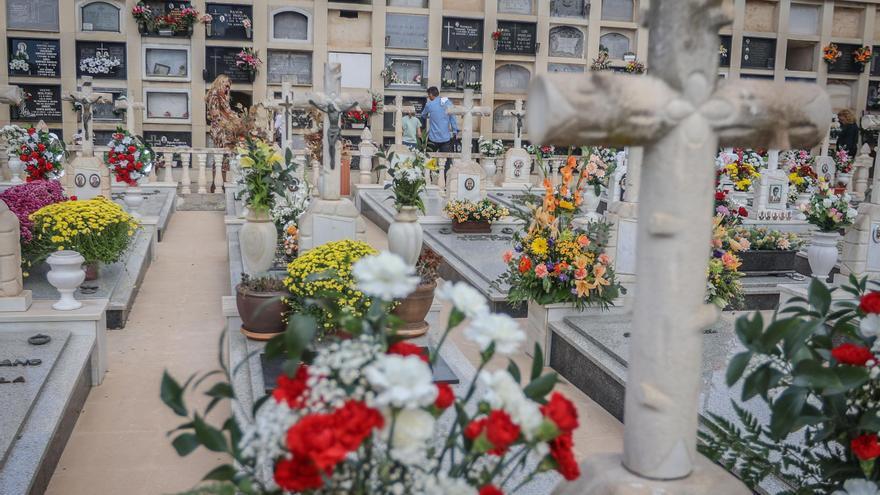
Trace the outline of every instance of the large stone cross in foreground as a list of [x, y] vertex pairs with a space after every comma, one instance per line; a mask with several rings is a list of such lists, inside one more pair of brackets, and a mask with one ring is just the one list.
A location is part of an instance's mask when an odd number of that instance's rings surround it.
[[529, 129], [534, 142], [558, 145], [644, 146], [637, 239], [636, 286], [626, 392], [623, 467], [617, 458], [593, 458], [585, 464], [584, 482], [560, 489], [560, 493], [650, 493], [646, 487], [657, 483], [672, 489], [667, 493], [746, 493], [744, 488], [713, 478], [712, 470], [698, 460], [696, 446], [701, 370], [702, 332], [717, 320], [718, 309], [705, 303], [708, 251], [711, 235], [714, 186], [714, 157], [719, 146], [783, 149], [811, 148], [821, 140], [830, 125], [831, 107], [827, 94], [816, 85], [738, 80], [716, 88], [718, 59], [718, 29], [730, 19], [721, 8], [722, 0], [653, 0], [645, 18], [650, 25], [649, 77], [597, 72], [585, 75], [551, 75], [538, 77], [532, 84], [528, 101], [535, 111], [529, 112]]
[[462, 155], [461, 162], [468, 163], [472, 161], [473, 121], [473, 116], [486, 116], [491, 115], [491, 110], [487, 107], [475, 106], [473, 89], [468, 88], [464, 90], [464, 98], [461, 106], [454, 106], [446, 111], [452, 115], [462, 115], [461, 138], [462, 147], [461, 154]]
[[415, 106], [404, 106], [402, 94], [395, 96], [395, 103], [392, 105], [385, 105], [383, 110], [395, 112], [394, 121], [394, 145], [403, 146], [403, 114], [410, 114], [415, 112]]

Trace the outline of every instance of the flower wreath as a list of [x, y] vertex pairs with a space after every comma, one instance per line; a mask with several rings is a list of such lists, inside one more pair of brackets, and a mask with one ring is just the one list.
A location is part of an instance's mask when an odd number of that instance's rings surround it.
[[145, 143], [140, 137], [131, 135], [127, 130], [118, 128], [108, 145], [109, 149], [104, 155], [104, 162], [114, 175], [117, 182], [123, 182], [131, 186], [136, 186], [139, 180], [151, 172], [155, 156], [150, 146]]
[[57, 135], [46, 130], [39, 130], [32, 127], [27, 129], [27, 134], [17, 141], [19, 157], [24, 164], [27, 172], [27, 181], [60, 179], [64, 174], [63, 161], [66, 154], [64, 145]]

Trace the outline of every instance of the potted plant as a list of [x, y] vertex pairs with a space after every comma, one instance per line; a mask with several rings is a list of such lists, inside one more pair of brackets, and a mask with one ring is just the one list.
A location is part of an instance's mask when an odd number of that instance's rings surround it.
[[289, 310], [285, 300], [290, 295], [282, 280], [270, 276], [252, 277], [242, 272], [241, 282], [236, 285], [236, 304], [239, 316], [242, 321], [241, 332], [246, 336], [254, 340], [268, 340], [284, 331], [286, 325], [284, 319]]
[[427, 333], [429, 326], [425, 319], [433, 303], [439, 266], [442, 261], [441, 257], [429, 248], [424, 247], [415, 265], [416, 273], [420, 277], [420, 282], [414, 291], [404, 298], [399, 300], [392, 313], [403, 320], [403, 326], [397, 329], [395, 335], [408, 339], [420, 337]]
[[151, 147], [138, 136], [133, 136], [125, 129], [118, 127], [108, 143], [108, 151], [104, 153], [104, 162], [117, 182], [125, 183], [127, 186], [124, 198], [125, 203], [132, 215], [137, 216], [136, 210], [143, 202], [143, 195], [141, 190], [138, 186], [141, 179], [148, 176], [154, 165], [155, 155]]
[[491, 223], [511, 214], [508, 209], [500, 206], [488, 199], [484, 199], [480, 201], [476, 202], [468, 200], [455, 200], [447, 202], [443, 210], [452, 221], [452, 231], [458, 233], [491, 233]]
[[254, 82], [256, 74], [262, 62], [257, 51], [250, 47], [245, 47], [236, 55], [235, 60], [236, 66], [246, 72], [248, 75], [250, 82]]
[[481, 135], [478, 140], [478, 149], [482, 156], [481, 160], [481, 164], [486, 173], [489, 182], [494, 185], [494, 179], [496, 175], [497, 169], [496, 161], [499, 156], [503, 155], [505, 151], [505, 147], [503, 143], [500, 139], [495, 140], [487, 139]]
[[800, 207], [808, 222], [816, 226], [819, 230], [812, 234], [811, 242], [807, 252], [812, 275], [824, 282], [836, 264], [838, 256], [837, 244], [840, 237], [839, 230], [852, 224], [858, 212], [850, 206], [851, 196], [847, 193], [838, 195], [831, 191], [825, 183], [820, 181], [818, 190], [814, 194], [808, 204]]
[[415, 150], [411, 156], [401, 158], [391, 153], [384, 157], [390, 165], [388, 172], [392, 182], [385, 187], [392, 192], [395, 206], [397, 213], [388, 230], [388, 239], [389, 251], [400, 256], [411, 266], [415, 265], [422, 249], [423, 231], [418, 221], [417, 212], [425, 212], [422, 195], [426, 189], [426, 173], [437, 169], [436, 160], [428, 158], [422, 150]]
[[61, 250], [73, 250], [84, 256], [88, 281], [97, 278], [98, 263], [110, 264], [119, 261], [123, 254], [127, 250], [139, 224], [117, 204], [102, 196], [87, 200], [73, 200], [54, 203], [43, 207], [31, 215], [34, 236], [30, 243], [23, 246], [23, 256], [32, 266], [42, 262], [52, 253]]
[[132, 15], [138, 25], [139, 34], [144, 35], [154, 31], [155, 27], [155, 20], [152, 11], [147, 5], [142, 2], [138, 2], [138, 4], [132, 8]]
[[837, 174], [836, 179], [839, 184], [845, 187], [851, 183], [853, 167], [853, 157], [850, 157], [848, 153], [845, 149], [840, 149], [834, 154], [833, 158]]
[[239, 239], [245, 271], [253, 276], [266, 271], [273, 265], [278, 239], [276, 227], [269, 214], [276, 197], [284, 195], [291, 180], [290, 170], [291, 153], [284, 157], [265, 141], [248, 138], [243, 147], [239, 148], [239, 162], [241, 171], [239, 181], [240, 189], [236, 199], [243, 199], [248, 209], [245, 223], [239, 232]]
[[804, 245], [804, 241], [795, 233], [769, 229], [765, 227], [739, 227], [733, 231], [731, 242], [740, 248], [738, 255], [743, 264], [738, 269], [742, 272], [755, 275], [766, 274], [793, 273], [795, 269], [796, 256], [799, 249]]

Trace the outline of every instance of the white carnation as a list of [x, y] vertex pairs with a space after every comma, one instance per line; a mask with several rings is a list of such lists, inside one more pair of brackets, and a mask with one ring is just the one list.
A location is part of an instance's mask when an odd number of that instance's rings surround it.
[[481, 351], [485, 351], [491, 344], [495, 343], [495, 351], [503, 355], [509, 355], [517, 351], [520, 345], [526, 340], [526, 336], [514, 319], [504, 314], [485, 313], [477, 316], [464, 331], [465, 337], [477, 343]]
[[475, 318], [480, 315], [488, 313], [488, 305], [485, 297], [474, 288], [462, 282], [454, 283], [447, 282], [437, 290], [436, 295], [439, 301], [450, 302], [459, 311], [469, 318]]
[[381, 355], [370, 365], [364, 371], [367, 380], [377, 393], [375, 400], [376, 405], [412, 409], [430, 405], [435, 401], [437, 394], [437, 389], [433, 382], [432, 372], [429, 365], [416, 356]]
[[367, 295], [388, 301], [405, 297], [415, 290], [420, 280], [415, 274], [415, 268], [409, 265], [398, 255], [388, 252], [382, 253], [365, 257], [356, 262], [352, 269], [352, 273], [357, 282], [358, 289]]
[[831, 495], [876, 495], [880, 494], [880, 490], [874, 482], [863, 479], [851, 479], [844, 481], [843, 490], [837, 490]]
[[[390, 454], [393, 458], [406, 465], [420, 465], [426, 463], [426, 451], [429, 443], [433, 438], [435, 419], [433, 415], [422, 409], [405, 409], [398, 412], [393, 422], [393, 435], [391, 439]], [[386, 415], [385, 428], [381, 434], [381, 438], [387, 438], [392, 424], [391, 418]]]
[[863, 335], [867, 337], [874, 337], [880, 334], [880, 314], [871, 313], [864, 316], [861, 320], [860, 325], [860, 329]]
[[489, 389], [484, 397], [492, 409], [501, 409], [508, 413], [515, 424], [519, 425], [527, 439], [532, 440], [543, 422], [543, 416], [540, 411], [538, 404], [526, 398], [520, 386], [506, 370], [498, 370], [493, 372], [483, 371], [480, 375], [480, 381]]

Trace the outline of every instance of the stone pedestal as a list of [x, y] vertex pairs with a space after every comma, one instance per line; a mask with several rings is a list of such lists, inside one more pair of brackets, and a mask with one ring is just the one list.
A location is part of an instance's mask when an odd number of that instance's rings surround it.
[[300, 241], [299, 248], [301, 253], [320, 245], [330, 242], [348, 239], [366, 241], [366, 224], [352, 201], [346, 198], [334, 199], [336, 200], [318, 199], [313, 199], [308, 209], [301, 218], [299, 223], [300, 233]]
[[526, 188], [531, 185], [531, 166], [532, 158], [530, 154], [521, 148], [510, 148], [505, 154], [503, 160], [503, 176], [501, 188], [514, 188], [519, 187]]
[[449, 176], [447, 180], [447, 188], [449, 200], [462, 200], [479, 201], [486, 197], [487, 178], [484, 170], [480, 165], [473, 161], [456, 160], [450, 170]]
[[69, 195], [74, 195], [81, 200], [93, 198], [100, 195], [110, 199], [111, 179], [109, 170], [100, 158], [94, 156], [90, 157], [78, 156], [72, 161], [68, 167], [67, 175], [64, 179], [65, 192]]
[[852, 226], [846, 229], [840, 262], [840, 268], [843, 275], [855, 274], [857, 277], [867, 275], [872, 278], [876, 278], [880, 273], [880, 205], [868, 202], [859, 204], [858, 214]]

